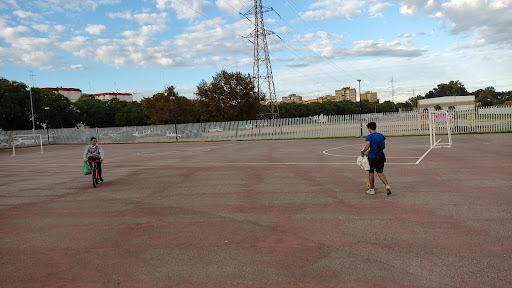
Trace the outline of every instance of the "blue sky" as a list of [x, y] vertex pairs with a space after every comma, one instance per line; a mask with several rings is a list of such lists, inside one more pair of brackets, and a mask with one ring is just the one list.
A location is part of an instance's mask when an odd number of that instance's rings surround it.
[[[424, 94], [441, 83], [459, 79], [469, 91], [492, 86], [499, 91], [512, 91], [512, 0], [457, 0], [447, 1], [421, 0], [384, 1], [376, 0], [282, 0], [262, 0], [263, 6], [273, 8], [274, 12], [264, 13], [265, 27], [280, 36], [267, 35], [277, 99], [295, 93], [309, 100], [347, 86], [358, 88], [357, 79], [361, 79], [361, 90], [377, 92], [381, 102], [392, 98], [392, 81], [395, 102], [404, 101], [415, 94]], [[39, 87], [62, 87], [79, 88], [85, 93], [126, 92], [134, 93], [136, 100], [150, 96], [173, 84], [179, 94], [192, 99], [197, 85], [203, 80], [211, 81], [213, 76], [222, 69], [252, 73], [253, 45], [245, 37], [254, 29], [253, 16], [241, 16], [254, 5], [254, 0], [152, 0], [132, 1], [110, 0], [1, 0], [0, 5], [0, 76]]]

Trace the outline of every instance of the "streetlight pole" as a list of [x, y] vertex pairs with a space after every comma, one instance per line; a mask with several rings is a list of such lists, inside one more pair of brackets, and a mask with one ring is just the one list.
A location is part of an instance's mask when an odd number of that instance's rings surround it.
[[33, 127], [32, 131], [35, 132], [35, 128], [34, 115], [33, 104], [32, 97], [31, 88], [32, 88], [31, 86], [29, 91], [30, 95], [31, 109], [31, 115], [32, 125]]
[[46, 126], [48, 141], [48, 145], [50, 144], [49, 131], [49, 113], [50, 107], [45, 107], [45, 109], [47, 113], [47, 117]]
[[174, 102], [173, 106], [174, 118], [175, 133], [175, 137], [177, 143], [178, 142], [177, 125], [176, 106], [175, 99], [174, 95], [169, 98], [171, 99], [173, 103]]
[[360, 120], [360, 135], [362, 138], [362, 132], [363, 134], [362, 129], [363, 131], [362, 124], [362, 114], [361, 116], [362, 112], [361, 95], [361, 91], [360, 84], [361, 80], [357, 80], [359, 84], [359, 100], [360, 106], [359, 104], [360, 112], [360, 118], [359, 116]]
[[[33, 84], [32, 84], [29, 90], [31, 106], [31, 117], [33, 129], [32, 128], [33, 134], [35, 131], [35, 127], [34, 112], [33, 105], [32, 94], [31, 92]], [[32, 71], [29, 72], [31, 73], [30, 75], [33, 83], [33, 76]]]

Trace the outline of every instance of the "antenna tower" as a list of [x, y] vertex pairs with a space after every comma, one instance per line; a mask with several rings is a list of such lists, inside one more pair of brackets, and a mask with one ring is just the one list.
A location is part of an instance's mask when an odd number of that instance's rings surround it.
[[247, 38], [253, 38], [254, 55], [253, 70], [253, 78], [257, 91], [257, 95], [264, 95], [270, 107], [270, 113], [266, 113], [260, 116], [265, 119], [267, 115], [274, 119], [279, 118], [279, 114], [271, 65], [266, 36], [271, 35], [276, 33], [266, 29], [265, 30], [264, 23], [263, 13], [273, 11], [273, 8], [263, 7], [261, 1], [262, 0], [254, 0], [254, 7], [242, 15], [250, 15], [254, 14], [254, 22], [255, 28]]

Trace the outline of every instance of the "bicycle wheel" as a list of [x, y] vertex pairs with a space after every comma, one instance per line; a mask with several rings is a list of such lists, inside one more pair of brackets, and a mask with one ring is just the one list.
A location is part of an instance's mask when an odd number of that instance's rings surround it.
[[96, 168], [93, 168], [92, 173], [93, 187], [96, 188], [97, 180], [97, 172]]

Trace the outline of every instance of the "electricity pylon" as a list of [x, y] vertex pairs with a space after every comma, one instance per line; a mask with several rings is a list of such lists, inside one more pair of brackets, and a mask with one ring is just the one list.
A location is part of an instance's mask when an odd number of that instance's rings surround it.
[[261, 118], [266, 118], [267, 115], [274, 119], [279, 118], [279, 113], [273, 78], [271, 65], [266, 36], [276, 33], [266, 29], [265, 30], [264, 23], [263, 13], [273, 11], [273, 8], [262, 7], [261, 0], [254, 0], [254, 7], [244, 14], [242, 15], [250, 15], [254, 14], [254, 22], [255, 28], [247, 38], [253, 38], [254, 53], [253, 72], [253, 77], [258, 96], [264, 95], [270, 108], [270, 113], [264, 113]]

